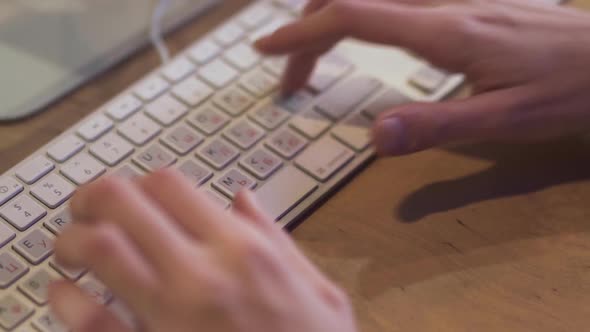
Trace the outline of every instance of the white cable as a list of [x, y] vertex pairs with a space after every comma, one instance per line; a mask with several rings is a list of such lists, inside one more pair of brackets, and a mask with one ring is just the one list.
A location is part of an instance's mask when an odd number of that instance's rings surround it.
[[170, 6], [170, 0], [157, 0], [152, 15], [150, 34], [151, 41], [158, 53], [160, 57], [163, 64], [168, 63], [170, 58], [170, 53], [166, 45], [165, 41], [163, 37], [162, 26], [162, 22], [167, 11]]

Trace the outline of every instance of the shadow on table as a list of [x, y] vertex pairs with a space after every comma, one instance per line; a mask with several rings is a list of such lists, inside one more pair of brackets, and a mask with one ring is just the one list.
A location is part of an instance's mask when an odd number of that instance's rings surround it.
[[405, 222], [415, 222], [429, 215], [469, 205], [473, 203], [503, 197], [527, 194], [560, 184], [584, 180], [590, 180], [590, 142], [572, 138], [558, 141], [540, 144], [516, 144], [476, 145], [450, 149], [449, 151], [467, 156], [495, 161], [495, 165], [484, 171], [456, 179], [429, 184], [407, 196], [398, 206], [395, 212], [400, 219]]
[[[348, 280], [346, 287], [357, 287], [363, 297], [371, 299], [395, 287], [404, 293], [407, 287], [443, 275], [467, 269], [500, 264], [525, 257], [551, 256], [559, 246], [584, 246], [587, 238], [584, 234], [590, 231], [590, 223], [580, 217], [563, 220], [556, 224], [547, 219], [521, 218], [512, 218], [510, 224], [496, 224], [497, 220], [456, 220], [453, 214], [432, 215], [436, 213], [468, 206], [475, 203], [496, 198], [527, 194], [560, 184], [590, 180], [590, 143], [579, 139], [566, 139], [547, 143], [524, 145], [477, 145], [451, 149], [452, 153], [495, 161], [494, 167], [457, 179], [427, 185], [408, 195], [395, 208], [393, 217], [381, 220], [366, 220], [363, 211], [348, 211], [351, 222], [339, 222], [323, 226], [338, 229], [334, 232], [321, 230], [322, 223], [307, 225], [310, 235], [304, 244], [320, 259], [325, 259], [326, 264], [334, 264], [334, 271], [347, 270], [339, 266], [351, 263], [352, 269], [363, 266], [354, 280]], [[401, 220], [407, 224], [401, 225], [391, 220]], [[316, 238], [315, 233], [322, 234], [321, 238]]]

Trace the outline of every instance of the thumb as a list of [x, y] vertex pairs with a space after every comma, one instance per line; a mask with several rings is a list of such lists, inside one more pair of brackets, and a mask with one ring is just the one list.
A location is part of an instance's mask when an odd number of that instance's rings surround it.
[[538, 134], [547, 121], [548, 109], [535, 105], [528, 90], [523, 87], [499, 90], [461, 100], [457, 100], [435, 103], [417, 103], [407, 104], [381, 114], [378, 118], [373, 129], [373, 141], [379, 154], [384, 156], [389, 155], [403, 155], [446, 144], [479, 141], [526, 138]]

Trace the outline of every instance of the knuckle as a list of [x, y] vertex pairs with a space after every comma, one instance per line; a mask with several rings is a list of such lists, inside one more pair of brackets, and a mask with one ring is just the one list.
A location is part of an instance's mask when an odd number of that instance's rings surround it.
[[338, 0], [330, 3], [328, 7], [331, 14], [337, 19], [345, 22], [349, 20], [354, 17], [355, 9], [357, 5], [354, 1], [346, 0]]

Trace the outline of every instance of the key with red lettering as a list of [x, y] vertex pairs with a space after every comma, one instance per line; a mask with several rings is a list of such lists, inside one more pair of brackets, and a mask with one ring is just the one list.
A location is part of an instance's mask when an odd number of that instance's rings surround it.
[[110, 302], [113, 298], [112, 294], [106, 287], [106, 286], [97, 280], [91, 277], [89, 277], [80, 283], [80, 288], [87, 292], [88, 295], [95, 301], [100, 304], [106, 304]]
[[220, 170], [226, 167], [237, 158], [239, 157], [239, 153], [237, 149], [233, 147], [221, 139], [215, 139], [210, 143], [202, 148], [197, 155], [208, 164], [218, 170]]
[[22, 323], [25, 320], [34, 313], [34, 309], [23, 302], [14, 296], [10, 295], [7, 295], [0, 298], [0, 327], [7, 330], [12, 330]]
[[39, 229], [35, 229], [23, 238], [20, 239], [17, 243], [13, 245], [13, 249], [30, 262], [35, 265], [39, 264], [52, 254], [53, 250], [53, 242], [49, 235]]
[[215, 133], [229, 123], [230, 118], [215, 107], [211, 105], [206, 105], [195, 114], [188, 118], [188, 122], [193, 126], [207, 135], [211, 135]]
[[292, 158], [304, 148], [307, 144], [307, 140], [300, 135], [296, 133], [289, 129], [283, 129], [270, 138], [266, 143], [269, 148], [283, 157], [283, 158], [290, 159]]
[[261, 180], [265, 180], [283, 165], [283, 161], [279, 158], [270, 152], [265, 149], [261, 148], [256, 150], [251, 154], [242, 160], [240, 161], [240, 165], [247, 170], [252, 174]]
[[8, 252], [0, 254], [0, 288], [5, 289], [13, 283], [28, 271], [28, 267], [21, 263], [15, 256]]
[[232, 199], [240, 191], [244, 189], [248, 190], [256, 188], [257, 182], [253, 180], [253, 179], [236, 169], [232, 169], [223, 176], [221, 177], [212, 185], [218, 190]]

